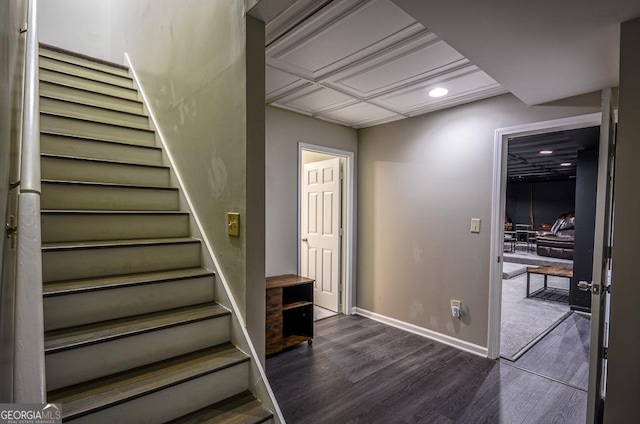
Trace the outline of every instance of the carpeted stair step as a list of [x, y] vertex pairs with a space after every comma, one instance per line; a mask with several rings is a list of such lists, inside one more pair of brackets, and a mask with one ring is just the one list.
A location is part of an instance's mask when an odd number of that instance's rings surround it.
[[148, 272], [201, 267], [200, 252], [200, 241], [192, 238], [176, 238], [172, 239], [153, 239], [94, 242], [52, 243], [43, 244], [42, 253], [43, 282], [49, 282], [112, 276]]
[[113, 123], [100, 122], [85, 118], [80, 118], [66, 115], [59, 113], [41, 112], [40, 117], [40, 127], [41, 131], [101, 139], [126, 143], [152, 146], [155, 142], [155, 134], [153, 130], [132, 126]]
[[187, 268], [164, 271], [154, 271], [143, 273], [61, 281], [45, 283], [43, 287], [44, 301], [45, 331], [93, 323], [198, 304], [214, 301], [214, 273], [203, 268]]
[[48, 393], [48, 402], [63, 403], [63, 420], [75, 423], [106, 424], [118, 424], [166, 422], [248, 390], [248, 357], [229, 343], [219, 346], [205, 349], [149, 365]]
[[250, 392], [242, 393], [172, 421], [166, 424], [256, 424], [265, 423], [273, 418], [273, 413], [263, 406], [263, 404]]
[[42, 209], [61, 210], [135, 210], [158, 211], [162, 210], [175, 211], [179, 209], [179, 197], [177, 188], [167, 187], [147, 186], [103, 183], [71, 182], [67, 181], [43, 180], [42, 184], [41, 205]]
[[97, 211], [75, 210], [43, 210], [41, 214], [42, 242], [46, 243], [57, 242], [72, 242], [98, 240], [106, 241], [111, 240], [189, 237], [189, 214], [185, 212], [169, 211]]
[[52, 132], [41, 132], [41, 153], [46, 154], [53, 154], [77, 157], [110, 160], [121, 160], [125, 158], [129, 161], [134, 161], [141, 164], [162, 165], [162, 152], [161, 148], [153, 146], [143, 146], [127, 143], [63, 134]]
[[44, 44], [40, 44], [39, 54], [40, 58], [49, 58], [90, 69], [123, 77], [130, 77], [129, 71], [125, 66], [118, 64], [109, 62], [62, 49], [54, 46]]
[[92, 105], [82, 100], [70, 100], [52, 96], [40, 95], [40, 111], [43, 112], [90, 120], [97, 122], [127, 126], [134, 128], [149, 129], [149, 118], [145, 114], [118, 110], [112, 108], [106, 105]]
[[145, 112], [142, 102], [97, 92], [84, 88], [80, 88], [64, 84], [45, 81], [41, 81], [39, 87], [40, 95], [50, 97], [71, 101], [75, 101], [94, 106], [101, 106], [110, 109], [125, 112], [141, 114]]
[[45, 332], [45, 361], [47, 369], [47, 388], [53, 390], [87, 381], [191, 352], [225, 343], [230, 340], [230, 312], [215, 302], [140, 315], [80, 326]]
[[131, 100], [139, 100], [138, 93], [135, 89], [100, 81], [54, 70], [39, 68], [39, 75], [40, 81], [44, 81], [61, 84], [82, 89], [90, 90], [95, 92], [119, 97]]

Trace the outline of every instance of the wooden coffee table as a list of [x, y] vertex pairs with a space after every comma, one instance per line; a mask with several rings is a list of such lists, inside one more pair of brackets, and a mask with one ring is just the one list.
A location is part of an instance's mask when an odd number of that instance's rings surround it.
[[[573, 276], [573, 267], [547, 266], [541, 266], [534, 268], [527, 268], [527, 276], [526, 297], [529, 298], [530, 296], [538, 293], [547, 290], [547, 280], [548, 276], [564, 277], [571, 279]], [[544, 276], [544, 285], [542, 289], [540, 289], [533, 293], [530, 293], [530, 278], [531, 274], [538, 274]]]

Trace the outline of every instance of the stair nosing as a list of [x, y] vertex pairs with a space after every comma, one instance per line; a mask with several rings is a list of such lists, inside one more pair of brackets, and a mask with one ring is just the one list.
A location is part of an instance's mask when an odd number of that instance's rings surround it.
[[[247, 390], [196, 410], [170, 421], [164, 424], [202, 423], [203, 416], [208, 420], [212, 418], [217, 418], [227, 412], [231, 413], [237, 416], [241, 413], [234, 412], [242, 406], [248, 406], [252, 409], [259, 409], [263, 411], [263, 417], [251, 416], [245, 418], [253, 418], [252, 424], [261, 424], [273, 418], [274, 415], [251, 391]], [[243, 402], [232, 409], [226, 409], [236, 402]], [[206, 417], [212, 412], [218, 412], [217, 417]]]
[[[123, 280], [128, 277], [121, 275], [74, 280], [58, 281], [43, 284], [43, 298], [54, 297], [99, 291], [147, 285], [164, 283], [181, 280], [187, 280], [205, 277], [215, 277], [215, 273], [205, 268], [186, 268], [182, 269], [172, 270], [172, 275], [162, 277], [158, 274], [167, 273], [167, 271], [159, 271], [133, 274], [129, 275], [130, 280]], [[67, 288], [61, 289], [57, 287], [67, 285]], [[120, 279], [120, 281], [108, 282], [114, 279]], [[78, 285], [79, 282], [85, 282], [82, 286]], [[181, 270], [185, 274], [179, 275]], [[75, 283], [76, 287], [69, 287]], [[158, 275], [154, 278], [154, 274]]]
[[134, 162], [129, 162], [113, 160], [109, 159], [91, 158], [80, 157], [49, 153], [41, 153], [41, 157], [53, 159], [59, 158], [59, 159], [79, 161], [101, 163], [117, 165], [133, 166], [137, 166], [149, 168], [155, 168], [163, 170], [168, 170], [172, 169], [168, 166], [164, 165], [147, 164]]
[[113, 112], [128, 115], [135, 117], [149, 119], [148, 115], [141, 113], [136, 112], [124, 111], [116, 109], [109, 107], [94, 105], [83, 102], [77, 100], [65, 99], [63, 98], [45, 94], [40, 94], [40, 98], [43, 98], [72, 104], [84, 107], [91, 109], [96, 109], [104, 111]]
[[[39, 58], [46, 58], [46, 59], [70, 66], [75, 66], [83, 69], [89, 71], [95, 72], [102, 75], [109, 76], [122, 79], [132, 83], [134, 82], [133, 78], [129, 75], [125, 76], [117, 73], [111, 72], [101, 69], [94, 68], [86, 65], [82, 64], [75, 63], [49, 55], [39, 52], [38, 54]], [[46, 69], [52, 70], [50, 66], [46, 65], [42, 65], [42, 61], [39, 61], [39, 67]]]
[[39, 82], [42, 83], [54, 85], [71, 89], [85, 92], [95, 94], [129, 102], [133, 102], [142, 107], [144, 107], [144, 103], [142, 101], [135, 99], [131, 99], [113, 94], [107, 93], [98, 92], [85, 88], [79, 87], [61, 82], [51, 81], [44, 79], [40, 79]]
[[102, 121], [89, 118], [73, 116], [65, 114], [52, 112], [40, 111], [40, 115], [44, 115], [67, 119], [99, 124], [128, 129], [136, 131], [140, 131], [148, 133], [155, 134], [155, 130], [148, 128], [144, 128], [135, 126], [116, 123], [106, 121]]
[[[49, 331], [45, 332], [44, 350], [45, 355], [52, 354], [135, 336], [203, 321], [215, 319], [231, 315], [230, 310], [215, 302], [204, 303], [115, 319]], [[51, 347], [52, 341], [73, 333], [77, 334], [75, 340]], [[180, 317], [176, 319], [175, 315], [193, 313], [194, 309], [201, 311], [195, 316]], [[114, 324], [119, 326], [109, 327]], [[51, 336], [52, 333], [59, 337]]]
[[69, 134], [58, 132], [42, 130], [41, 129], [40, 133], [46, 135], [57, 137], [65, 137], [89, 141], [115, 144], [137, 148], [152, 149], [158, 151], [162, 151], [162, 147], [145, 145], [134, 144], [122, 141], [112, 140], [103, 139], [90, 137], [74, 134]]
[[[104, 398], [98, 406], [80, 408], [70, 413], [68, 406], [62, 418], [73, 419], [80, 417], [115, 406], [140, 397], [149, 395], [201, 377], [221, 371], [250, 361], [249, 357], [230, 343], [225, 343], [220, 345], [193, 352], [126, 371], [121, 372], [117, 374], [72, 386], [77, 392], [83, 386], [96, 385], [98, 380], [108, 380], [105, 389], [100, 393], [96, 393], [95, 397], [101, 394], [103, 398], [111, 397], [111, 400]], [[206, 354], [221, 353], [229, 350], [233, 350], [243, 356], [239, 358], [231, 358], [227, 362], [205, 370], [184, 375], [170, 375], [178, 372], [177, 368], [181, 365], [178, 361]], [[154, 380], [159, 383], [153, 387], [140, 390], [136, 394], [127, 395], [123, 394], [125, 385], [117, 386], [117, 380], [109, 382], [109, 378], [125, 377], [129, 373], [129, 379], [134, 378], [137, 373], [148, 373], [144, 381]], [[160, 367], [164, 364], [172, 364], [173, 368], [166, 372], [162, 379], [148, 375], [153, 373], [154, 369]], [[48, 395], [52, 401], [56, 402], [55, 394], [62, 393], [69, 388], [52, 391]], [[135, 391], [135, 382], [130, 382], [128, 391]], [[83, 398], [77, 398], [65, 402], [66, 406]], [[186, 369], [183, 364], [181, 368], [183, 374]], [[168, 370], [165, 365], [164, 370]]]
[[[57, 70], [44, 67], [38, 69], [40, 69], [59, 74], [64, 75], [94, 83], [103, 84], [112, 87], [129, 91], [134, 92], [138, 95], [138, 91], [136, 88], [128, 87], [110, 83], [105, 81], [102, 81], [82, 76], [70, 73]], [[38, 77], [40, 81], [52, 82], [45, 78]], [[92, 89], [88, 91], [93, 91]]]
[[191, 237], [169, 237], [165, 238], [126, 239], [118, 240], [71, 242], [48, 242], [42, 243], [42, 252], [65, 251], [84, 249], [90, 249], [113, 248], [124, 247], [147, 246], [170, 245], [192, 244], [201, 243], [201, 240]]
[[96, 186], [115, 187], [128, 188], [151, 189], [155, 189], [176, 191], [180, 190], [176, 187], [158, 186], [143, 185], [112, 183], [97, 182], [77, 181], [60, 180], [42, 179], [41, 182], [44, 183], [54, 184], [73, 185], [91, 185]]
[[50, 44], [39, 42], [39, 46], [38, 53], [42, 50], [46, 50], [63, 54], [81, 59], [90, 61], [104, 65], [109, 66], [123, 70], [129, 71], [129, 68], [127, 66], [114, 62], [109, 61], [86, 55], [69, 50], [56, 46]]

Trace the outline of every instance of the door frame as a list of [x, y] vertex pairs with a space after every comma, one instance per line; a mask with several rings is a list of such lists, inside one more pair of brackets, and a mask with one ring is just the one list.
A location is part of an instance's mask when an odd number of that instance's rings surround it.
[[342, 203], [343, 212], [346, 217], [346, 222], [343, 222], [343, 238], [341, 244], [344, 254], [341, 258], [341, 265], [344, 270], [341, 275], [344, 279], [342, 287], [340, 306], [340, 312], [346, 315], [351, 315], [355, 314], [356, 287], [355, 283], [356, 263], [356, 227], [355, 223], [356, 209], [356, 156], [354, 152], [301, 142], [298, 142], [297, 211], [297, 270], [299, 275], [301, 271], [301, 248], [300, 244], [302, 223], [301, 219], [302, 203], [301, 190], [302, 184], [301, 180], [303, 167], [302, 160], [302, 150], [338, 156], [345, 159], [344, 184], [346, 192], [344, 197], [346, 201]]
[[502, 302], [502, 269], [504, 244], [504, 225], [503, 216], [506, 205], [507, 163], [508, 139], [515, 137], [542, 134], [552, 132], [577, 129], [601, 125], [601, 112], [588, 114], [553, 120], [496, 129], [494, 137], [494, 156], [492, 196], [490, 266], [489, 311], [488, 336], [488, 359], [499, 359], [500, 353], [501, 310]]

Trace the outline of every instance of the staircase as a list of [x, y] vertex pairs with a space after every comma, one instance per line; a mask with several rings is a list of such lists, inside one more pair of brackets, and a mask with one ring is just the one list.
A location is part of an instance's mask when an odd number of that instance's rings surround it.
[[41, 162], [42, 186], [41, 202], [46, 381], [48, 402], [63, 404], [63, 420], [75, 423], [253, 423], [273, 422], [273, 414], [249, 392], [249, 356], [231, 344], [231, 312], [215, 302], [214, 273], [202, 267], [200, 240], [190, 237], [189, 214], [180, 210], [179, 189], [172, 185], [171, 170], [166, 164], [128, 69], [41, 45], [40, 54]]

